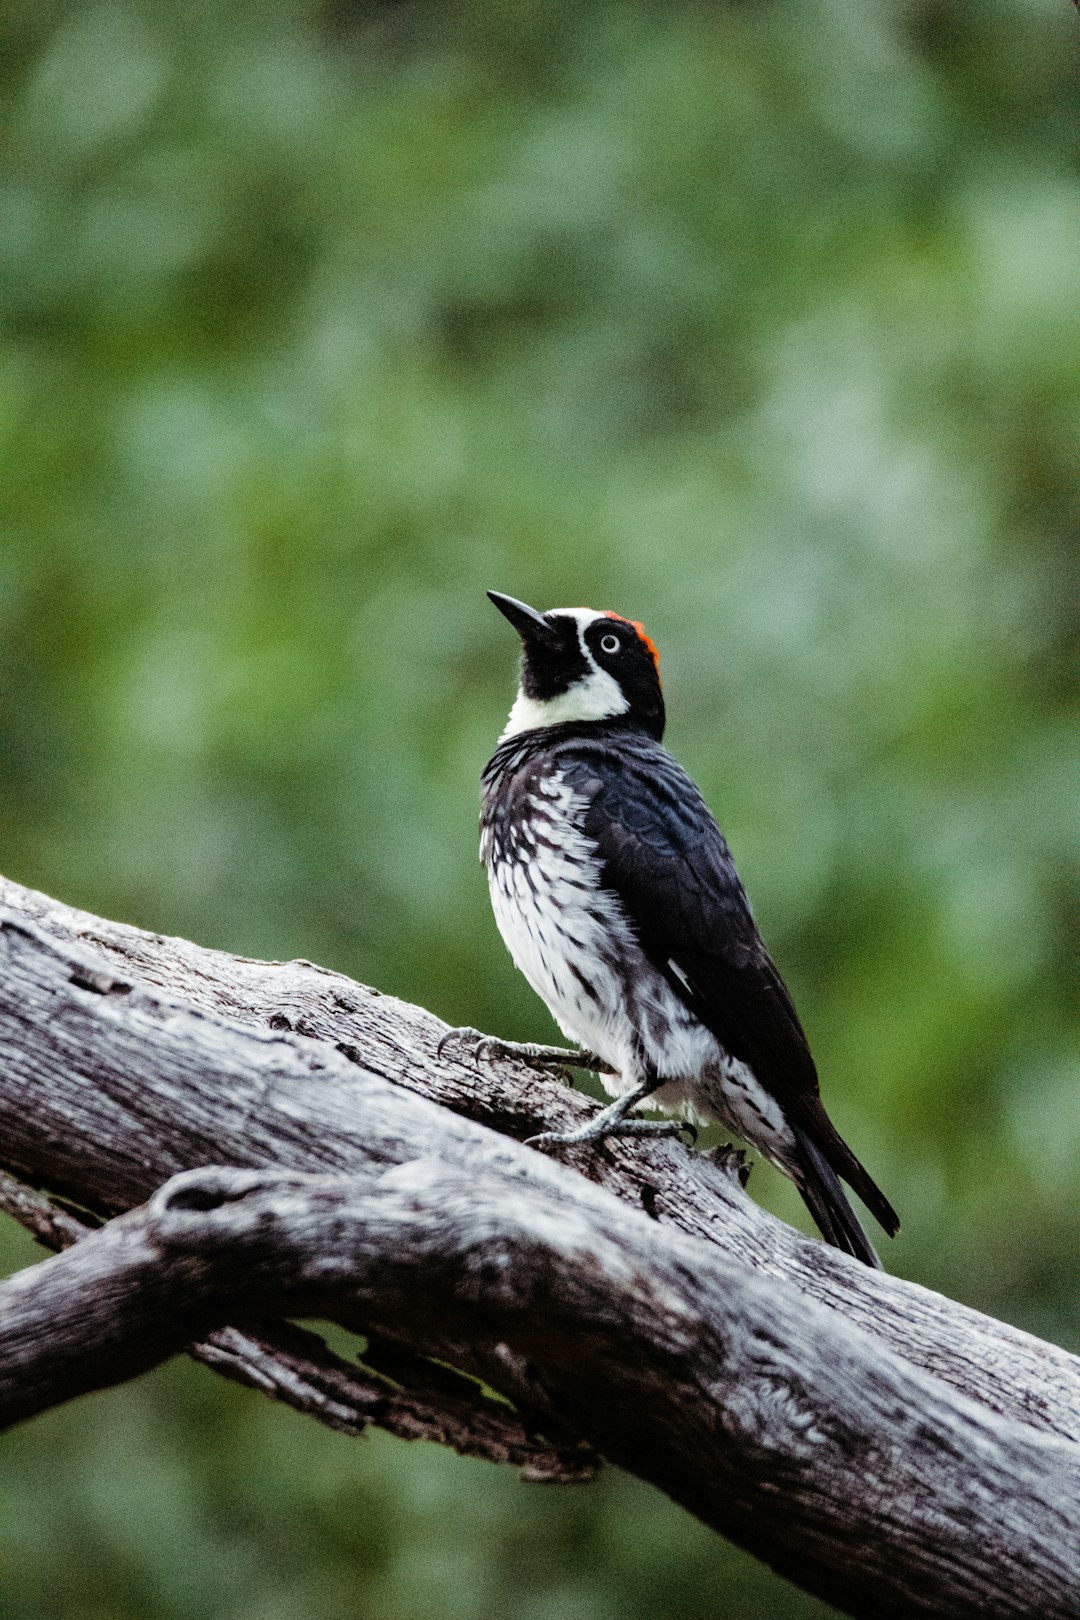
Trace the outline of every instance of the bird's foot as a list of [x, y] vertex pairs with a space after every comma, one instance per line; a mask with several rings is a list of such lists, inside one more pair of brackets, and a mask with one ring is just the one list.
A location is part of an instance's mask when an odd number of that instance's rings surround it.
[[689, 1131], [691, 1148], [698, 1138], [696, 1128], [683, 1119], [623, 1119], [622, 1124], [610, 1124], [605, 1131], [587, 1131], [583, 1128], [576, 1131], [541, 1131], [538, 1136], [526, 1136], [525, 1147], [561, 1147], [568, 1144], [578, 1145], [582, 1142], [606, 1142], [608, 1136], [682, 1136], [683, 1131]]
[[671, 1120], [645, 1120], [629, 1116], [638, 1104], [645, 1101], [656, 1088], [656, 1081], [650, 1081], [625, 1094], [582, 1125], [564, 1132], [544, 1132], [527, 1139], [526, 1145], [541, 1147], [588, 1144], [616, 1136], [675, 1136], [685, 1132], [689, 1133], [691, 1145], [697, 1140], [697, 1130], [690, 1122]]
[[485, 1034], [470, 1027], [465, 1026], [446, 1030], [436, 1046], [436, 1056], [441, 1057], [446, 1046], [455, 1041], [471, 1044], [472, 1054], [476, 1060], [504, 1057], [518, 1060], [543, 1071], [571, 1068], [610, 1073], [614, 1071], [594, 1053], [538, 1043], [515, 1043]]

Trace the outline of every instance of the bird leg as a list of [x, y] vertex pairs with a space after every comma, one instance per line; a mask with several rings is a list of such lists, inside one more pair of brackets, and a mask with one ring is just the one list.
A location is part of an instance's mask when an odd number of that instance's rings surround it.
[[693, 1143], [697, 1137], [697, 1129], [687, 1121], [631, 1119], [627, 1117], [632, 1110], [651, 1095], [662, 1082], [656, 1077], [650, 1077], [634, 1090], [620, 1097], [583, 1125], [564, 1132], [545, 1132], [526, 1139], [526, 1145], [537, 1147], [598, 1142], [610, 1136], [672, 1136], [688, 1132]]
[[583, 1069], [599, 1073], [611, 1073], [616, 1072], [603, 1059], [591, 1052], [537, 1043], [520, 1043], [505, 1041], [497, 1037], [486, 1035], [468, 1026], [448, 1029], [440, 1039], [436, 1048], [436, 1056], [441, 1058], [445, 1046], [456, 1040], [473, 1043], [473, 1054], [477, 1061], [493, 1057], [508, 1057], [540, 1069], [557, 1068]]

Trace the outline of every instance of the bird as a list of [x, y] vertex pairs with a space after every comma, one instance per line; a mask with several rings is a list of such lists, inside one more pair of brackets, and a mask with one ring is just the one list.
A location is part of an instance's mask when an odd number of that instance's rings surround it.
[[[575, 1050], [483, 1038], [485, 1046], [542, 1066], [559, 1063], [596, 1070], [613, 1102], [579, 1128], [541, 1133], [530, 1141], [545, 1150], [623, 1135], [671, 1134], [696, 1123], [718, 1123], [766, 1157], [794, 1183], [826, 1242], [872, 1267], [881, 1264], [840, 1183], [845, 1180], [890, 1237], [900, 1228], [896, 1212], [830, 1121], [821, 1098], [816, 1066], [791, 997], [761, 938], [727, 844], [698, 787], [662, 743], [666, 717], [657, 650], [640, 622], [584, 608], [539, 611], [512, 597], [491, 590], [486, 595], [521, 637], [521, 681], [504, 729], [482, 775], [481, 846], [495, 921], [512, 958]], [[633, 1117], [643, 1104], [670, 1117], [661, 1120]]]

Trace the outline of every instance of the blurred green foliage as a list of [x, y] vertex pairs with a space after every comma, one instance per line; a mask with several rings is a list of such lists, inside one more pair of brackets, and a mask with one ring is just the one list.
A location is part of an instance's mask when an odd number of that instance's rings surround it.
[[[1066, 989], [1079, 774], [1067, 657], [1077, 487], [1080, 248], [1073, 128], [1076, 18], [1062, 0], [745, 0], [713, 5], [474, 0], [459, 4], [14, 0], [1, 67], [8, 111], [0, 254], [4, 291], [0, 577], [0, 858], [7, 874], [94, 910], [254, 955], [313, 957], [481, 1028], [545, 1038], [552, 1028], [498, 943], [475, 854], [476, 780], [513, 694], [514, 638], [482, 597], [489, 585], [547, 606], [584, 601], [645, 619], [663, 654], [672, 744], [713, 802], [812, 1037], [832, 1113], [903, 1212], [889, 1266], [1062, 1342], [1076, 1344], [1077, 1038]], [[15, 1432], [0, 1451], [3, 1612], [14, 1620], [619, 1620], [826, 1614], [643, 1487], [614, 1475], [597, 1487], [545, 1494], [491, 1468], [382, 1438], [349, 1443], [180, 1364]], [[751, 1187], [790, 1220], [803, 1217], [770, 1170]], [[35, 1252], [6, 1232], [9, 1269]]]

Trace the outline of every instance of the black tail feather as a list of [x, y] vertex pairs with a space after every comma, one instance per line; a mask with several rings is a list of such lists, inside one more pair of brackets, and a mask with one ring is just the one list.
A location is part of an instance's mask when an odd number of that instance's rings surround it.
[[800, 1140], [805, 1149], [810, 1137], [819, 1154], [823, 1155], [834, 1174], [848, 1184], [889, 1236], [895, 1236], [899, 1229], [899, 1218], [892, 1206], [832, 1124], [822, 1107], [817, 1113], [817, 1117], [807, 1122], [800, 1133]]
[[827, 1242], [872, 1267], [881, 1269], [881, 1262], [860, 1224], [842, 1188], [838, 1177], [820, 1149], [805, 1132], [796, 1131], [803, 1173], [798, 1183], [799, 1190], [814, 1220]]

